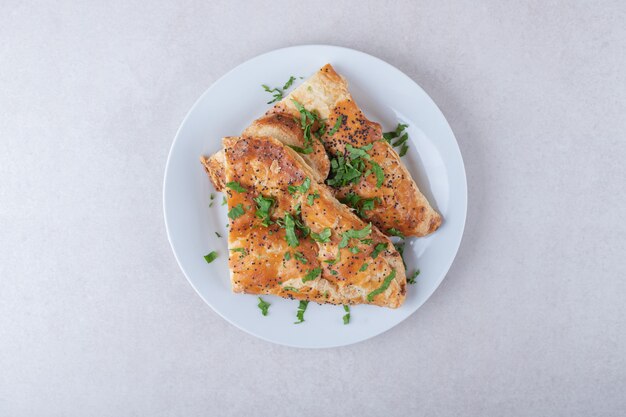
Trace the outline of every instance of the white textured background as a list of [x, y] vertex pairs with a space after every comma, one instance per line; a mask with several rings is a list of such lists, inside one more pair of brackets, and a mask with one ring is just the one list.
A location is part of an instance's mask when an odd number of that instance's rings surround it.
[[[625, 1], [441, 2], [327, 1], [299, 2], [124, 1], [33, 3], [3, 0], [0, 15], [0, 414], [6, 416], [349, 416], [624, 416], [626, 407], [626, 5]], [[380, 337], [345, 348], [311, 351], [274, 346], [235, 329], [206, 307], [180, 273], [167, 241], [162, 214], [162, 181], [166, 157], [176, 129], [197, 97], [217, 78], [246, 59], [270, 50], [305, 43], [328, 43], [360, 49], [392, 63], [417, 81], [438, 103], [455, 132], [466, 163], [470, 200], [466, 232], [456, 261], [439, 290], [414, 316]]]

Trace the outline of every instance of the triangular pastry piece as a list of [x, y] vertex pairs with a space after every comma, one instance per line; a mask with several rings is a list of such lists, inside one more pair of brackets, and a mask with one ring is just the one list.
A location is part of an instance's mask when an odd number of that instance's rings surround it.
[[229, 213], [229, 263], [233, 291], [254, 294], [272, 294], [284, 297], [333, 304], [356, 304], [365, 303], [395, 308], [404, 302], [406, 290], [406, 277], [401, 257], [389, 239], [375, 227], [356, 216], [349, 208], [337, 201], [329, 187], [314, 180], [317, 174], [300, 155], [274, 138], [253, 136], [224, 138], [224, 181]]
[[[356, 204], [361, 209], [357, 212], [365, 221], [370, 221], [385, 233], [408, 236], [424, 236], [435, 231], [442, 222], [441, 216], [434, 210], [418, 188], [399, 156], [389, 143], [382, 138], [382, 130], [380, 125], [367, 119], [349, 94], [346, 80], [335, 72], [331, 65], [327, 64], [245, 130], [245, 134], [271, 136], [299, 151], [306, 147], [305, 152], [300, 154], [306, 163], [317, 172], [318, 181], [324, 181], [330, 172], [327, 183], [332, 186], [336, 197], [345, 202]], [[318, 138], [313, 134], [305, 136], [298, 121], [302, 116], [301, 108], [316, 113], [325, 123], [325, 133]], [[202, 160], [218, 191], [220, 188], [220, 161], [223, 157], [218, 154]], [[319, 129], [320, 123], [316, 122], [310, 129]], [[322, 143], [331, 161], [321, 149]]]

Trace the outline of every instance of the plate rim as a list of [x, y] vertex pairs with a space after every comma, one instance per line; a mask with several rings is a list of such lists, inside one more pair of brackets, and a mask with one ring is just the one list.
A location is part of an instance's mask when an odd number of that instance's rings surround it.
[[[429, 94], [414, 80], [398, 68], [384, 60], [365, 52], [356, 49], [335, 45], [315, 43], [311, 44], [303, 44], [274, 49], [251, 57], [233, 67], [215, 80], [195, 101], [186, 113], [175, 134], [168, 152], [163, 179], [162, 197], [163, 214], [167, 238], [172, 252], [180, 269], [188, 282], [201, 299], [216, 313], [234, 327], [246, 333], [270, 343], [296, 348], [313, 349], [325, 349], [353, 345], [383, 334], [395, 327], [410, 317], [429, 300], [445, 278], [455, 260], [464, 236], [467, 218], [468, 198], [467, 175], [463, 158], [456, 136], [443, 112]], [[394, 324], [382, 331], [368, 335], [346, 343], [335, 343], [312, 346], [273, 340], [251, 329], [244, 328], [215, 308], [211, 302], [205, 298], [188, 275], [180, 260], [172, 241], [170, 226], [168, 222], [168, 212], [166, 194], [172, 154], [180, 137], [181, 131], [204, 98], [224, 79], [241, 67], [249, 62], [271, 54], [307, 48], [327, 48], [346, 51], [363, 55], [381, 63], [397, 73], [401, 77], [419, 89], [430, 102], [443, 119], [453, 139], [453, 147], [457, 154], [462, 182], [463, 199], [459, 202], [463, 204], [460, 232], [454, 243], [454, 249], [442, 275], [437, 278], [430, 294], [411, 312]]]

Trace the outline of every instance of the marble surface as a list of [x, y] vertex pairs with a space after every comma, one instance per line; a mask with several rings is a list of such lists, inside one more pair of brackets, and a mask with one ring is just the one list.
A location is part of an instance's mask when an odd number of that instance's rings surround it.
[[[374, 416], [622, 416], [626, 407], [626, 217], [626, 4], [622, 1], [441, 2], [334, 1], [300, 2], [177, 1], [31, 2], [4, 0], [0, 19], [0, 416]], [[178, 268], [166, 238], [162, 212], [162, 180], [167, 154], [176, 129], [197, 97], [222, 74], [248, 58], [276, 48], [307, 43], [335, 44], [362, 50], [392, 63], [417, 81], [440, 106], [456, 134], [466, 165], [469, 187], [469, 208], [466, 232], [457, 259], [439, 290], [415, 315], [387, 333], [357, 345], [329, 350], [300, 350], [269, 344], [239, 331], [215, 314], [193, 291]]]

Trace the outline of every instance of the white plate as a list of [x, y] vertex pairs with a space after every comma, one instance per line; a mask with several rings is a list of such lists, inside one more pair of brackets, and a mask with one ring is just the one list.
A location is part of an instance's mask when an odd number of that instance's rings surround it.
[[[467, 203], [467, 188], [463, 161], [455, 138], [445, 118], [429, 96], [412, 80], [390, 64], [364, 53], [341, 47], [318, 45], [307, 45], [276, 50], [254, 58], [238, 66], [214, 83], [199, 99], [188, 113], [173, 142], [166, 167], [164, 185], [164, 213], [168, 236], [176, 258], [188, 280], [202, 298], [221, 316], [242, 330], [266, 340], [289, 346], [315, 348], [340, 346], [358, 342], [379, 334], [393, 327], [416, 311], [430, 296], [444, 278], [457, 252], [464, 228]], [[399, 120], [409, 124], [410, 151], [403, 159], [424, 194], [444, 218], [442, 227], [430, 237], [408, 240], [405, 251], [408, 274], [417, 267], [421, 271], [416, 284], [408, 286], [408, 295], [403, 306], [395, 310], [366, 305], [352, 306], [350, 325], [343, 325], [344, 310], [341, 306], [309, 304], [304, 323], [295, 325], [298, 302], [271, 296], [262, 297], [271, 304], [268, 316], [261, 316], [255, 295], [235, 294], [231, 292], [227, 264], [227, 210], [221, 205], [222, 194], [216, 192], [210, 183], [199, 161], [200, 155], [209, 155], [221, 149], [221, 137], [240, 134], [248, 124], [268, 109], [269, 94], [262, 90], [261, 83], [279, 87], [292, 75], [307, 78], [328, 62], [349, 81], [350, 91], [368, 118], [382, 124], [384, 131], [392, 130]], [[220, 255], [213, 263], [207, 264], [202, 256], [215, 249]], [[214, 205], [210, 207], [210, 193], [215, 194]], [[303, 81], [299, 77], [295, 85]]]

